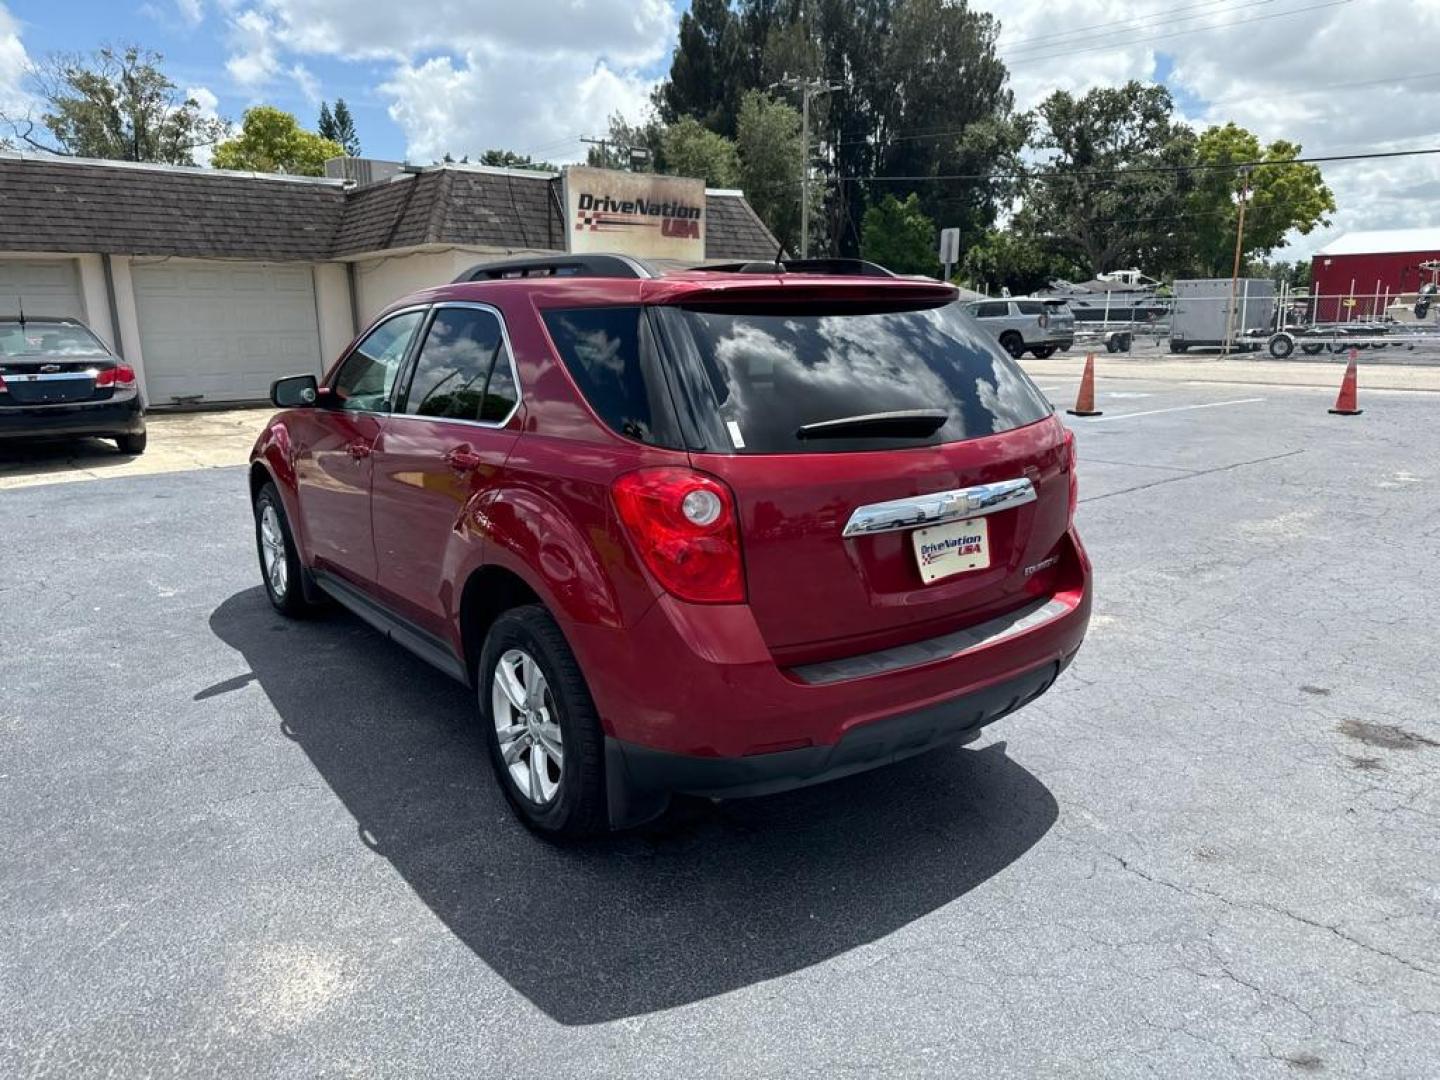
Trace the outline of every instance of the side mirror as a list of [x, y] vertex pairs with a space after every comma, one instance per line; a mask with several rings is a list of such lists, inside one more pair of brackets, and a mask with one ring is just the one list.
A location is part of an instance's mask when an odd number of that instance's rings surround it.
[[316, 376], [309, 374], [281, 378], [272, 383], [270, 394], [271, 401], [278, 408], [298, 408], [315, 406], [319, 398], [319, 389]]

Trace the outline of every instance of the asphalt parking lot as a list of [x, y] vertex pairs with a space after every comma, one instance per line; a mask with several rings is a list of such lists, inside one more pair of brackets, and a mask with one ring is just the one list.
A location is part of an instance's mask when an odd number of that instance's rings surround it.
[[[467, 693], [344, 614], [292, 625], [272, 614], [259, 585], [242, 469], [231, 467], [47, 484], [0, 492], [0, 734], [0, 919], [0, 1074], [63, 1076], [831, 1077], [835, 1075], [1129, 1077], [1434, 1076], [1440, 1056], [1440, 681], [1429, 569], [1440, 553], [1439, 393], [1362, 389], [1362, 417], [1329, 416], [1335, 387], [1148, 379], [1132, 367], [1125, 379], [1101, 383], [1101, 417], [1076, 421], [1082, 465], [1081, 527], [1096, 567], [1096, 616], [1081, 656], [1047, 697], [991, 728], [980, 742], [809, 791], [746, 802], [687, 805], [643, 831], [568, 850], [536, 841], [512, 820], [487, 770]], [[1056, 402], [1072, 400], [1079, 366], [1032, 367]]]

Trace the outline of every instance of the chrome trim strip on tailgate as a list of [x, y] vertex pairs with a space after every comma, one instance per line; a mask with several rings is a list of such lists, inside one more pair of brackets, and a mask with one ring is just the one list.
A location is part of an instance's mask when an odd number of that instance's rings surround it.
[[810, 685], [826, 685], [860, 677], [887, 673], [927, 663], [954, 658], [973, 650], [1037, 628], [1072, 611], [1073, 607], [1054, 597], [1047, 601], [1037, 601], [1012, 612], [965, 629], [915, 643], [837, 660], [799, 666], [789, 669], [790, 673]]
[[79, 371], [52, 373], [25, 373], [13, 372], [3, 375], [5, 379], [16, 384], [25, 384], [39, 382], [49, 382], [69, 380], [92, 379], [96, 378], [99, 373], [97, 369]]
[[1032, 481], [1026, 477], [862, 506], [853, 512], [843, 531], [843, 537], [849, 537], [933, 525], [985, 515], [1035, 501], [1037, 497]]

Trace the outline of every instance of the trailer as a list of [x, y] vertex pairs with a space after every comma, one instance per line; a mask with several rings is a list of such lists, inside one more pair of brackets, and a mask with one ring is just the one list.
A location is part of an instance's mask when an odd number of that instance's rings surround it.
[[1232, 343], [1246, 349], [1259, 348], [1254, 342], [1254, 334], [1273, 328], [1276, 308], [1276, 284], [1269, 279], [1243, 278], [1236, 281], [1229, 278], [1205, 279], [1180, 279], [1175, 281], [1169, 344], [1171, 353], [1182, 353], [1192, 347], [1217, 347]]

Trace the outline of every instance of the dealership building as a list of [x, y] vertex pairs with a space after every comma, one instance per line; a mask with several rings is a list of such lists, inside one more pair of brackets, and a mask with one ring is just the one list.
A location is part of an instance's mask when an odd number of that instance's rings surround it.
[[227, 403], [263, 400], [274, 377], [323, 369], [381, 309], [414, 290], [450, 281], [478, 261], [528, 254], [615, 249], [700, 261], [774, 259], [778, 245], [740, 191], [707, 189], [700, 181], [583, 169], [555, 173], [453, 164], [418, 167], [367, 161], [345, 162], [346, 178], [304, 178], [0, 153], [0, 313], [80, 317], [137, 369], [147, 402], [153, 406]]

